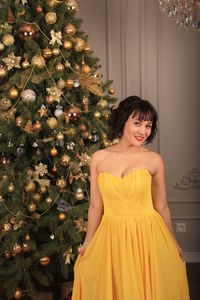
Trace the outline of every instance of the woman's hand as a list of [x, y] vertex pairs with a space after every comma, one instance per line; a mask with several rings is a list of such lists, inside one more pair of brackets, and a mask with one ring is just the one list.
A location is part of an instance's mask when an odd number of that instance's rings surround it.
[[82, 257], [83, 255], [86, 250], [88, 246], [88, 244], [86, 243], [84, 243], [81, 248], [79, 252], [79, 253]]

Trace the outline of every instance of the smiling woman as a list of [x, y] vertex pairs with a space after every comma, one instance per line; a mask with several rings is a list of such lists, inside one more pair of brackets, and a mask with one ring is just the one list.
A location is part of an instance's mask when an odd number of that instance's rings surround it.
[[170, 213], [167, 203], [164, 173], [164, 165], [160, 155], [147, 149], [142, 145], [152, 142], [157, 130], [157, 112], [148, 101], [132, 95], [120, 103], [117, 109], [113, 110], [110, 122], [110, 133], [113, 138], [119, 137], [119, 143], [105, 149], [99, 150], [92, 155], [90, 166], [90, 205], [88, 213], [88, 229], [84, 243], [81, 249], [74, 268], [75, 279], [72, 300], [81, 300], [102, 299], [109, 300], [135, 299], [142, 300], [190, 300], [189, 294], [185, 263], [182, 250], [178, 244], [173, 232]]
[[[120, 102], [118, 108], [113, 110], [110, 120], [110, 134], [111, 138], [121, 137], [123, 133], [127, 129], [133, 130], [133, 134], [135, 134], [139, 141], [144, 141], [145, 136], [142, 131], [143, 126], [140, 125], [146, 124], [144, 127], [148, 129], [149, 134], [147, 139], [145, 139], [145, 144], [151, 143], [153, 139], [156, 134], [157, 129], [157, 125], [156, 123], [158, 118], [157, 113], [155, 109], [150, 102], [146, 100], [142, 100], [136, 96], [131, 96]], [[133, 123], [137, 127], [141, 130], [135, 132], [132, 125]]]

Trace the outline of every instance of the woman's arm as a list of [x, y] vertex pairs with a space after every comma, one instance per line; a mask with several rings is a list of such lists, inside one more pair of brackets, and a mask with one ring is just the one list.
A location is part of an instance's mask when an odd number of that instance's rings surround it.
[[103, 203], [100, 191], [98, 185], [98, 180], [97, 164], [99, 157], [98, 151], [92, 155], [90, 163], [90, 204], [88, 212], [88, 227], [86, 236], [82, 248], [81, 246], [80, 254], [83, 255], [88, 245], [92, 239], [101, 221], [103, 209]]
[[178, 243], [174, 234], [171, 220], [171, 216], [169, 208], [167, 202], [166, 191], [164, 169], [164, 164], [162, 159], [160, 155], [157, 154], [156, 157], [155, 161], [156, 163], [155, 172], [152, 178], [152, 195], [154, 207], [156, 211], [160, 214], [171, 234], [173, 238], [178, 249], [178, 251], [182, 259], [183, 259], [183, 253]]

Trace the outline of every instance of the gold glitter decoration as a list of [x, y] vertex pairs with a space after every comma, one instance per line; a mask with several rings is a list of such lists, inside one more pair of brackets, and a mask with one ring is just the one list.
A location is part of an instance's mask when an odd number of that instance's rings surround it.
[[13, 67], [17, 68], [21, 68], [20, 63], [21, 58], [20, 56], [16, 57], [12, 51], [8, 56], [7, 58], [2, 59], [5, 64], [6, 64], [8, 71], [12, 69]]
[[60, 102], [60, 98], [63, 93], [61, 89], [60, 89], [56, 86], [52, 86], [54, 87], [48, 88], [46, 89], [49, 95], [49, 98], [50, 100]]
[[43, 164], [44, 163], [39, 163], [39, 165], [36, 165], [35, 168], [35, 173], [40, 176], [42, 177], [49, 172], [48, 171], [47, 165]]
[[71, 246], [67, 249], [69, 250], [67, 250], [63, 253], [63, 257], [65, 260], [65, 264], [70, 264], [70, 259], [74, 260], [74, 256], [75, 256], [72, 251], [73, 251], [72, 248], [72, 246]]
[[75, 225], [76, 223], [76, 227], [78, 230], [78, 232], [84, 232], [82, 231], [86, 232], [88, 227], [88, 221], [84, 221], [83, 217], [81, 217], [77, 220], [74, 220]]
[[80, 160], [79, 166], [81, 167], [84, 166], [88, 165], [89, 167], [90, 163], [91, 157], [85, 152], [81, 154], [79, 158]]
[[59, 46], [62, 45], [62, 35], [61, 31], [57, 32], [56, 32], [53, 30], [50, 31], [51, 37], [52, 38], [49, 44], [54, 46], [56, 42]]

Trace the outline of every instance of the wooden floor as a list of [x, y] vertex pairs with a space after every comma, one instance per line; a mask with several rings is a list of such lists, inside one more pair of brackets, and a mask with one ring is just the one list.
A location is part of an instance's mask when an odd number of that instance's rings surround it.
[[189, 300], [200, 300], [200, 263], [187, 263], [187, 272], [189, 287], [190, 291], [190, 295], [191, 299]]

